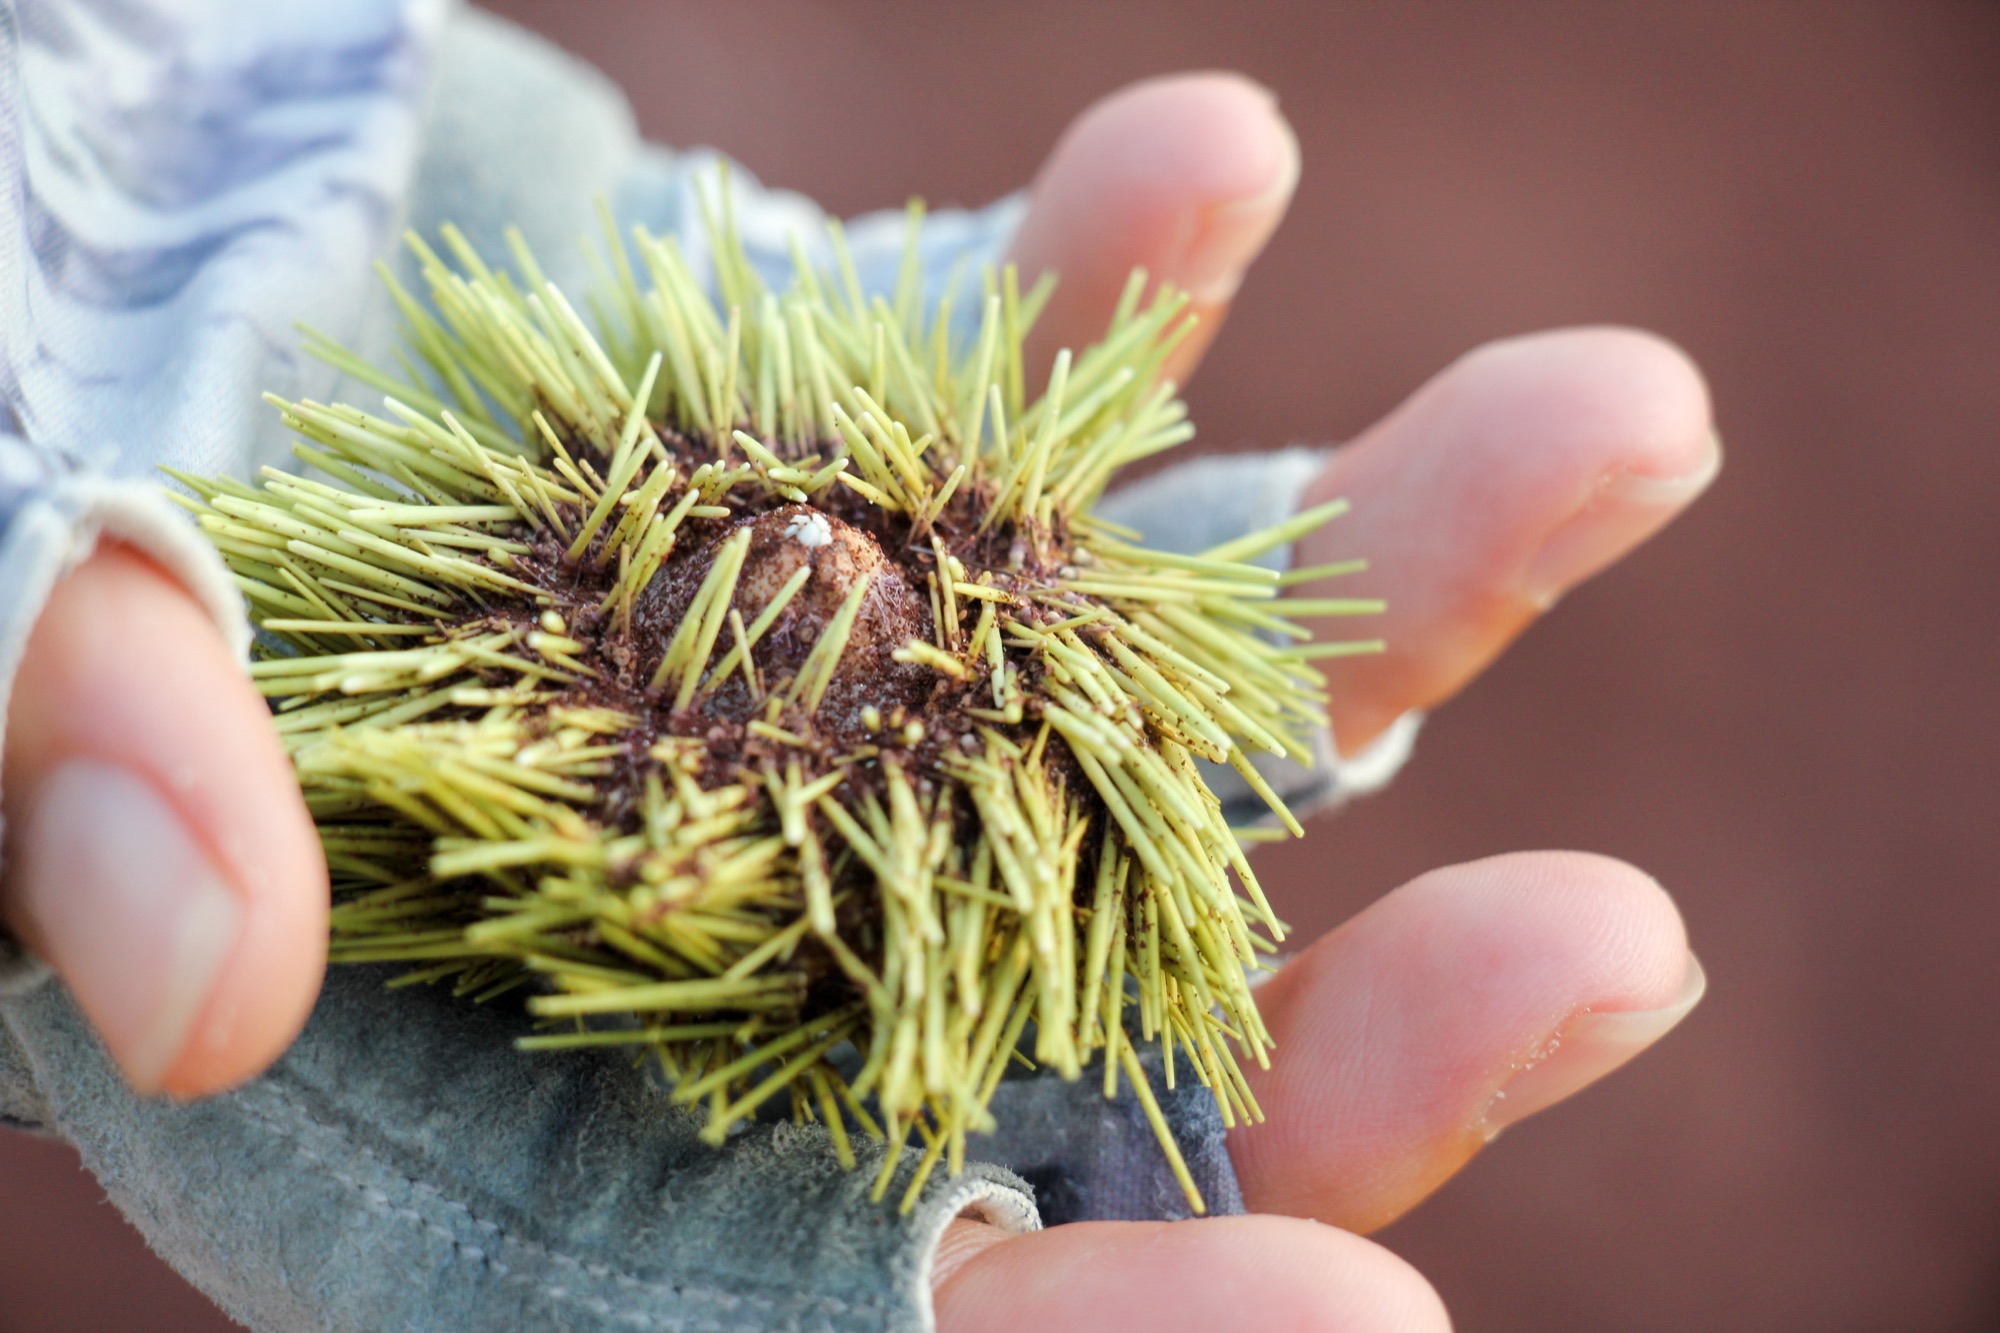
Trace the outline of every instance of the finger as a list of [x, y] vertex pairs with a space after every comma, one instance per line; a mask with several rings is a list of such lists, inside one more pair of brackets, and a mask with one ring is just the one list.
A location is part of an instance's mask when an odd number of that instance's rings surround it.
[[1033, 183], [1030, 206], [1010, 251], [1026, 280], [1052, 270], [1060, 281], [1032, 335], [1027, 352], [1031, 372], [1047, 366], [1060, 348], [1082, 349], [1102, 336], [1132, 269], [1143, 266], [1155, 282], [1166, 281], [1188, 292], [1201, 323], [1175, 353], [1166, 373], [1182, 381], [1213, 337], [1248, 267], [1264, 247], [1289, 203], [1299, 175], [1298, 143], [1268, 90], [1238, 74], [1211, 72], [1160, 77], [1132, 85], [1092, 105], [1072, 123]]
[[[1381, 423], [1337, 454], [1307, 493], [1310, 504], [1345, 496], [1353, 510], [1300, 543], [1296, 564], [1313, 565], [1362, 557], [1370, 562], [1368, 573], [1301, 588], [1304, 597], [1381, 596], [1389, 610], [1366, 635], [1387, 640], [1387, 652], [1327, 663], [1335, 734], [1344, 753], [1354, 753], [1404, 711], [1437, 705], [1461, 688], [1562, 594], [1626, 554], [1673, 518], [1711, 483], [1722, 461], [1705, 386], [1694, 365], [1674, 346], [1643, 332], [1601, 328], [1546, 333], [1489, 344], [1445, 370]], [[1328, 635], [1354, 638], [1355, 620], [1323, 625]]]
[[1500, 1130], [1578, 1090], [1627, 1061], [1671, 1029], [1699, 1000], [1704, 984], [1673, 903], [1655, 881], [1618, 861], [1577, 853], [1530, 853], [1493, 858], [1426, 874], [1387, 897], [1294, 959], [1257, 991], [1277, 1045], [1269, 1070], [1247, 1070], [1267, 1121], [1231, 1132], [1230, 1148], [1248, 1206], [1364, 1231], [1387, 1224], [1438, 1187]]
[[1336, 1329], [1344, 1333], [1444, 1333], [1450, 1322], [1432, 1288], [1404, 1262], [1370, 1241], [1293, 1218], [1243, 1216], [1184, 1223], [1079, 1223], [1003, 1240], [980, 1251], [934, 1286], [939, 1333], [1087, 1333], [1217, 1333]]
[[296, 1035], [316, 994], [325, 959], [328, 888], [317, 839], [265, 707], [204, 611], [167, 575], [128, 549], [106, 546], [59, 584], [30, 639], [8, 708], [4, 780], [6, 875], [0, 886], [0, 915], [61, 974], [133, 1086], [190, 1097], [233, 1085], [268, 1065]]

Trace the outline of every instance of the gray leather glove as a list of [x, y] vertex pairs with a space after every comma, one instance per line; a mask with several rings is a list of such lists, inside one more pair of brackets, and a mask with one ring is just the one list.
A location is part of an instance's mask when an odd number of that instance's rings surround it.
[[[228, 1095], [189, 1105], [133, 1097], [59, 984], [43, 983], [0, 1001], [0, 1117], [65, 1137], [152, 1246], [227, 1312], [254, 1329], [300, 1333], [644, 1330], [899, 1331], [931, 1328], [928, 1262], [946, 1221], [968, 1211], [1013, 1232], [1041, 1225], [1029, 1185], [998, 1165], [974, 1164], [958, 1179], [933, 1178], [910, 1214], [898, 1214], [899, 1184], [879, 1206], [867, 1200], [882, 1148], [856, 1143], [861, 1169], [842, 1170], [821, 1127], [758, 1123], [718, 1150], [699, 1142], [700, 1116], [669, 1101], [630, 1060], [602, 1052], [527, 1057], [511, 1047], [528, 1022], [510, 1006], [477, 1007], [428, 988], [387, 990], [381, 968], [335, 969], [305, 1035], [271, 1073]], [[1185, 1205], [1142, 1114], [1129, 1099], [1106, 1106], [1095, 1083], [1029, 1077], [1003, 1086], [996, 1111], [1011, 1130], [1002, 1148], [1045, 1188], [1061, 1219], [1185, 1215]], [[1164, 1101], [1213, 1209], [1241, 1211], [1212, 1099], [1187, 1083]], [[906, 1148], [905, 1182], [918, 1153]]]

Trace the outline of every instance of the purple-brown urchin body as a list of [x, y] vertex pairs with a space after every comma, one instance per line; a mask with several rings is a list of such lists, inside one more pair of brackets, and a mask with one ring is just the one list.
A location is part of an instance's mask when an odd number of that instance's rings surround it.
[[[598, 609], [611, 580], [590, 557], [572, 561], [552, 534], [537, 535], [509, 571], [536, 590], [459, 627], [532, 633], [552, 611], [594, 672], [558, 697], [559, 705], [615, 709], [635, 720], [616, 740], [622, 752], [593, 783], [599, 799], [587, 809], [609, 827], [627, 827], [640, 816], [634, 797], [658, 741], [678, 737], [700, 744], [700, 762], [690, 770], [704, 786], [730, 785], [796, 762], [807, 785], [838, 771], [849, 793], [882, 796], [882, 763], [896, 764], [920, 801], [934, 800], [945, 760], [983, 751], [982, 725], [1029, 743], [1032, 724], [967, 716], [981, 690], [991, 693], [987, 671], [961, 680], [895, 657], [903, 644], [935, 637], [934, 611], [919, 589], [937, 576], [939, 546], [973, 555], [967, 569], [1016, 602], [1023, 621], [1037, 625], [1063, 620], [1064, 611], [1035, 603], [1029, 595], [1049, 585], [1038, 554], [1062, 547], [1060, 536], [1044, 533], [1029, 541], [1008, 530], [974, 536], [975, 496], [961, 495], [930, 524], [919, 525], [843, 490], [814, 505], [762, 496], [730, 507], [729, 517], [689, 520], [685, 537], [637, 596], [628, 619]], [[647, 681], [727, 540], [749, 533], [731, 605], [740, 614], [771, 606], [803, 571], [803, 582], [757, 641], [753, 675], [731, 674], [704, 691], [693, 708], [678, 709]], [[847, 642], [817, 708], [780, 699], [858, 582], [866, 584]], [[811, 980], [802, 1009], [808, 1016], [853, 1001], [854, 989], [809, 938], [796, 956]], [[843, 915], [840, 933], [865, 960], [879, 961], [865, 893]], [[698, 466], [685, 440], [667, 446], [687, 472]], [[749, 728], [754, 720], [796, 739], [781, 741]], [[985, 567], [981, 555], [1009, 561], [999, 569]]]

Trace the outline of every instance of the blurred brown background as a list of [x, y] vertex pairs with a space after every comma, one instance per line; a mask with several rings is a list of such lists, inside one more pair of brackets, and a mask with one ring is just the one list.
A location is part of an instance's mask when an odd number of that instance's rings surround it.
[[[1709, 372], [1730, 457], [1718, 489], [1653, 547], [1564, 606], [1425, 733], [1418, 762], [1391, 792], [1316, 829], [1312, 847], [1270, 857], [1286, 914], [1316, 932], [1425, 867], [1510, 849], [1560, 845], [1616, 853], [1656, 872], [1677, 896], [1713, 982], [1708, 1002], [1659, 1050], [1582, 1099], [1522, 1127], [1385, 1239], [1433, 1277], [1465, 1330], [1992, 1330], [2000, 1327], [2000, 816], [1993, 808], [2000, 754], [2000, 303], [2000, 6], [1968, 3], [1326, 3], [1013, 3], [514, 0], [496, 6], [596, 60], [630, 91], [650, 135], [725, 146], [761, 176], [851, 212], [923, 193], [935, 203], [982, 202], [1025, 181], [1070, 116], [1099, 94], [1149, 73], [1213, 66], [1243, 69], [1278, 90], [1307, 164], [1296, 206], [1190, 395], [1209, 447], [1249, 447], [1350, 436], [1473, 343], [1526, 329], [1591, 320], [1645, 324], [1685, 344]], [[187, 1333], [229, 1326], [152, 1262], [60, 1149], [0, 1140], [0, 1333]]]

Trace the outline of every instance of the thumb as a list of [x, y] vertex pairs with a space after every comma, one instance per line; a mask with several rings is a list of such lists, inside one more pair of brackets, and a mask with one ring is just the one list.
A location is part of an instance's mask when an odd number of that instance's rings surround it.
[[220, 1090], [254, 1075], [279, 1055], [304, 1024], [324, 970], [328, 905], [327, 875], [313, 828], [267, 710], [208, 617], [173, 579], [127, 548], [103, 547], [58, 585], [28, 644], [8, 707], [4, 768], [5, 876], [0, 881], [0, 917], [59, 972], [136, 1090], [190, 1097]]

